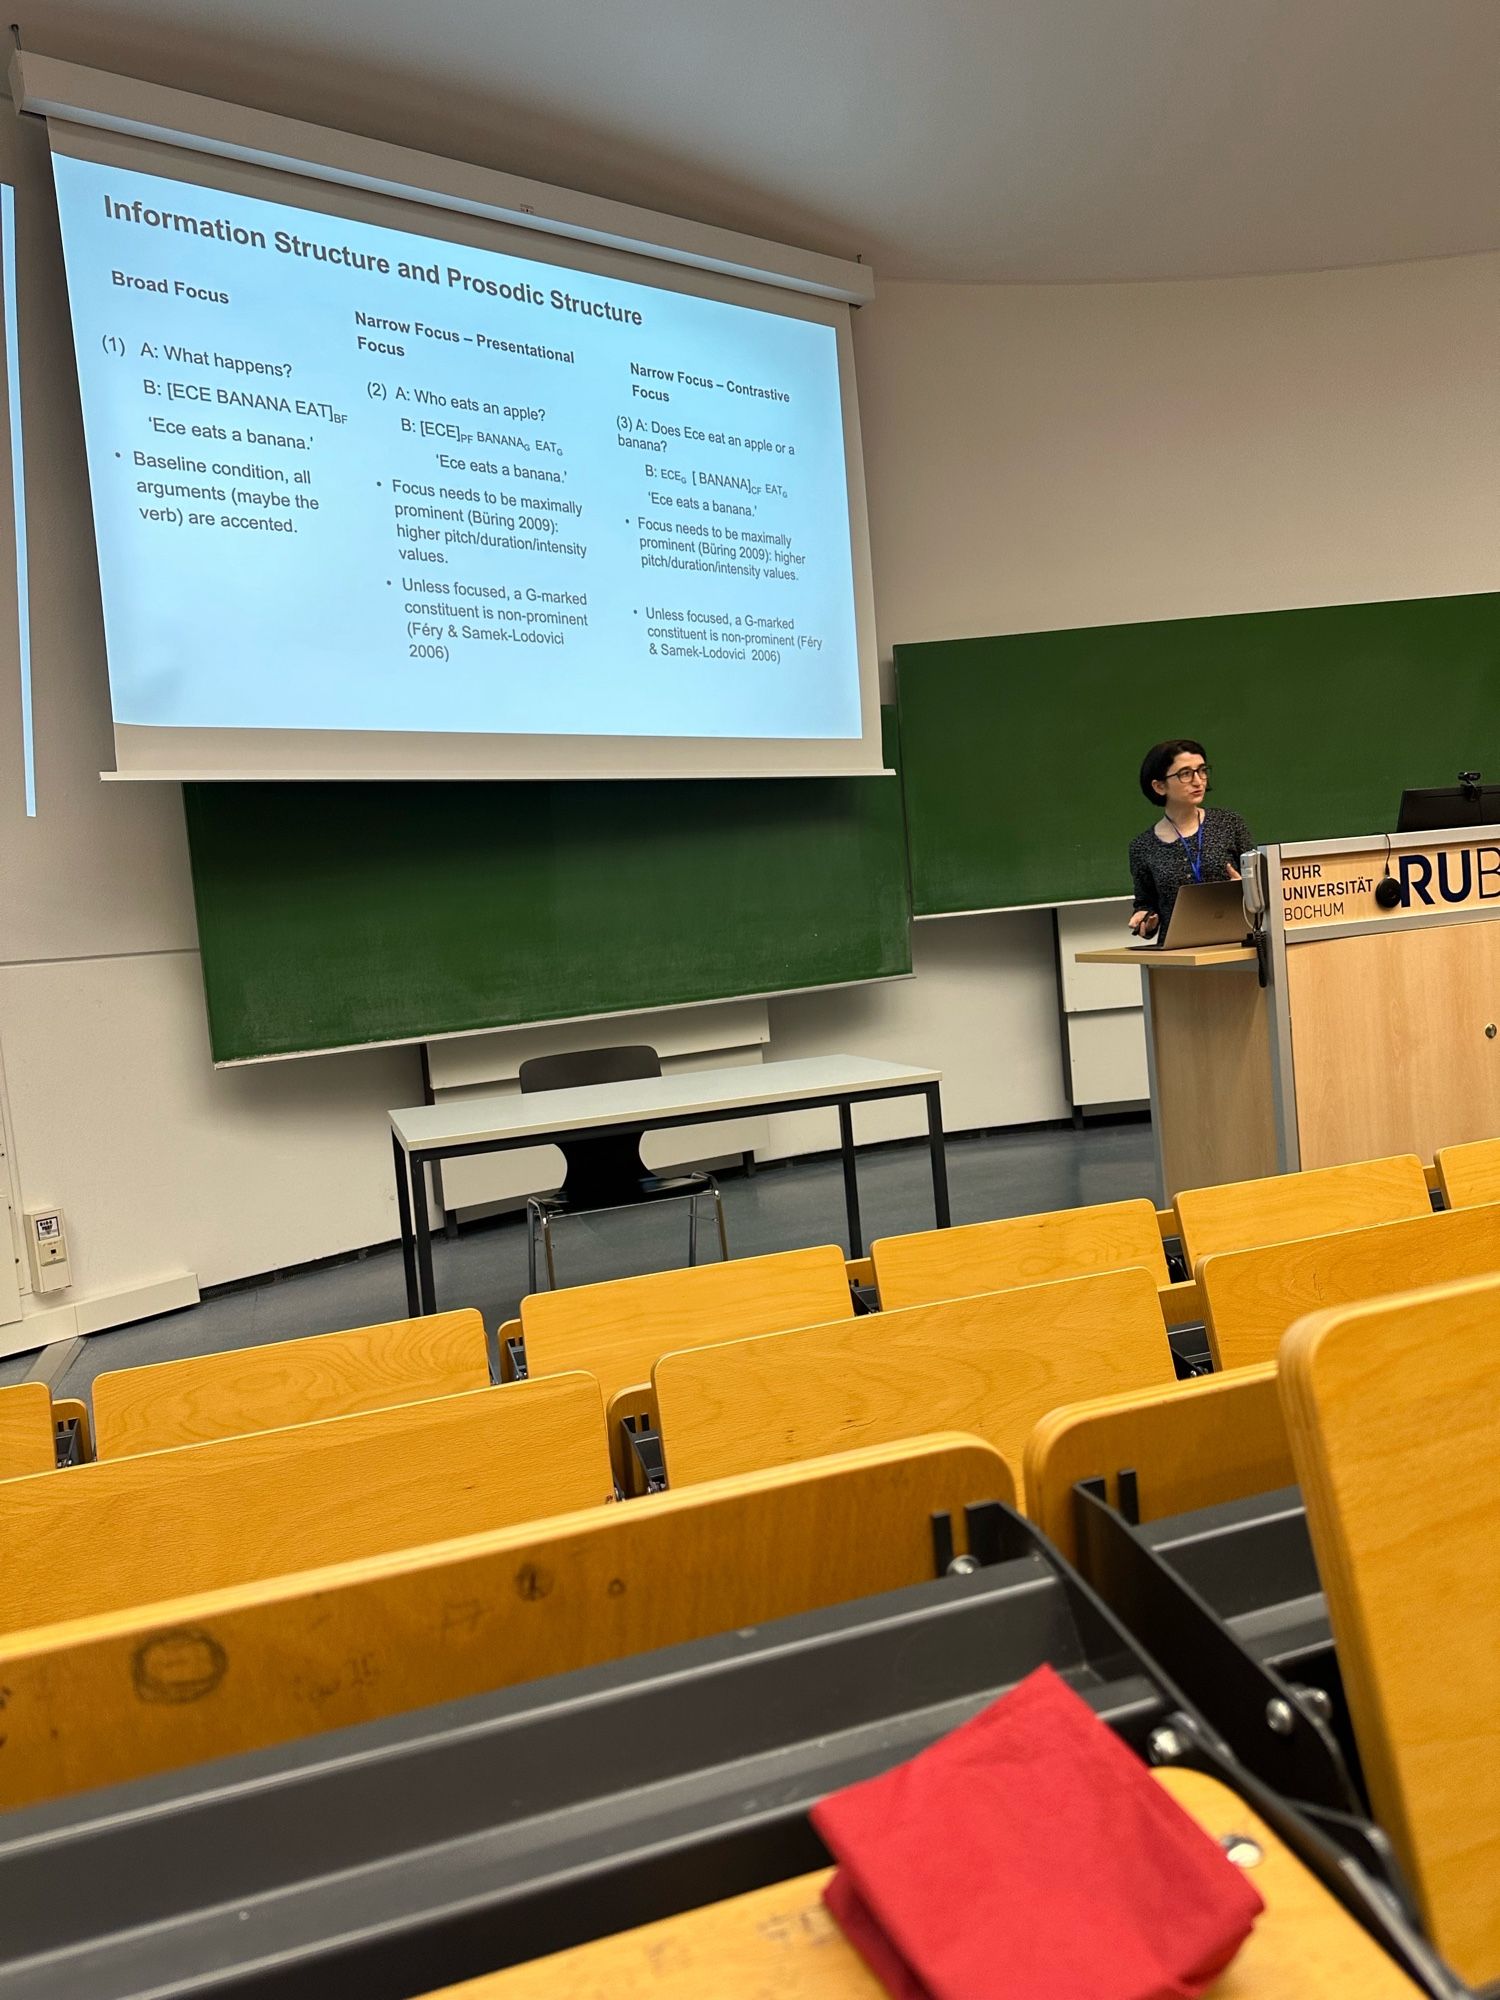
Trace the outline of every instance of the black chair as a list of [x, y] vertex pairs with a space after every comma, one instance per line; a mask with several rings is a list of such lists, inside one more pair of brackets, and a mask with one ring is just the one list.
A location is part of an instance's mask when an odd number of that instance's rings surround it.
[[[714, 1204], [721, 1258], [729, 1258], [721, 1192], [713, 1175], [693, 1172], [667, 1177], [650, 1174], [641, 1158], [639, 1133], [623, 1132], [585, 1139], [557, 1138], [567, 1166], [562, 1186], [554, 1192], [527, 1197], [528, 1257], [528, 1291], [537, 1291], [537, 1243], [540, 1236], [545, 1255], [549, 1289], [557, 1286], [551, 1226], [557, 1218], [671, 1199], [687, 1199], [689, 1206], [688, 1264], [697, 1263], [698, 1201], [707, 1196]], [[646, 1045], [631, 1045], [532, 1058], [519, 1065], [519, 1086], [522, 1093], [584, 1086], [661, 1076], [658, 1052]]]

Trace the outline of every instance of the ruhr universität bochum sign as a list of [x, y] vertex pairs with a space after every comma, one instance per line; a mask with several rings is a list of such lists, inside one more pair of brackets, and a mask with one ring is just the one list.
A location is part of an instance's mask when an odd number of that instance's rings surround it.
[[[1279, 891], [1282, 922], [1292, 932], [1335, 924], [1395, 921], [1416, 914], [1494, 905], [1500, 915], [1500, 836], [1489, 829], [1415, 847], [1387, 847], [1383, 839], [1310, 855], [1283, 854], [1279, 863]], [[1393, 885], [1382, 902], [1376, 894], [1387, 880]]]

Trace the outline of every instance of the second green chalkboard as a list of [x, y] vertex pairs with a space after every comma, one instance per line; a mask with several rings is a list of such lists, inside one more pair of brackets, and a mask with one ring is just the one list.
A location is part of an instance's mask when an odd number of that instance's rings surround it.
[[914, 908], [918, 915], [1073, 901], [1129, 893], [1126, 846], [1152, 816], [1136, 782], [1141, 759], [1154, 742], [1174, 735], [1204, 741], [1214, 765], [1214, 801], [1242, 812], [1259, 842], [1390, 831], [1404, 786], [1451, 784], [1460, 768], [1500, 779], [1500, 592], [903, 645], [895, 648]]

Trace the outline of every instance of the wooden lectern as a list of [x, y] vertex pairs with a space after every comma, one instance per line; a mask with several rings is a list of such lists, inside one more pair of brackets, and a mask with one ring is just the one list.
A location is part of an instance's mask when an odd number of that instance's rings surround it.
[[1428, 1162], [1440, 1146], [1500, 1135], [1500, 826], [1447, 832], [1273, 845], [1258, 849], [1246, 880], [1247, 929], [1260, 943], [1165, 952], [1125, 948], [1078, 955], [1082, 962], [1136, 965], [1143, 975], [1152, 1105], [1163, 1199], [1183, 1189], [1412, 1151]]

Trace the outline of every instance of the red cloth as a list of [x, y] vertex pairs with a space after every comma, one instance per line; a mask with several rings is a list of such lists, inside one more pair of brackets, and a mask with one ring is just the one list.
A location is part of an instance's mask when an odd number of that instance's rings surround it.
[[904, 1765], [821, 1802], [811, 1818], [840, 1867], [824, 1897], [842, 1930], [896, 2000], [1194, 2000], [1231, 1961], [1264, 1905], [1245, 1875], [1152, 1778], [1143, 1764], [1049, 1668], [1041, 1668], [991, 1707]]

